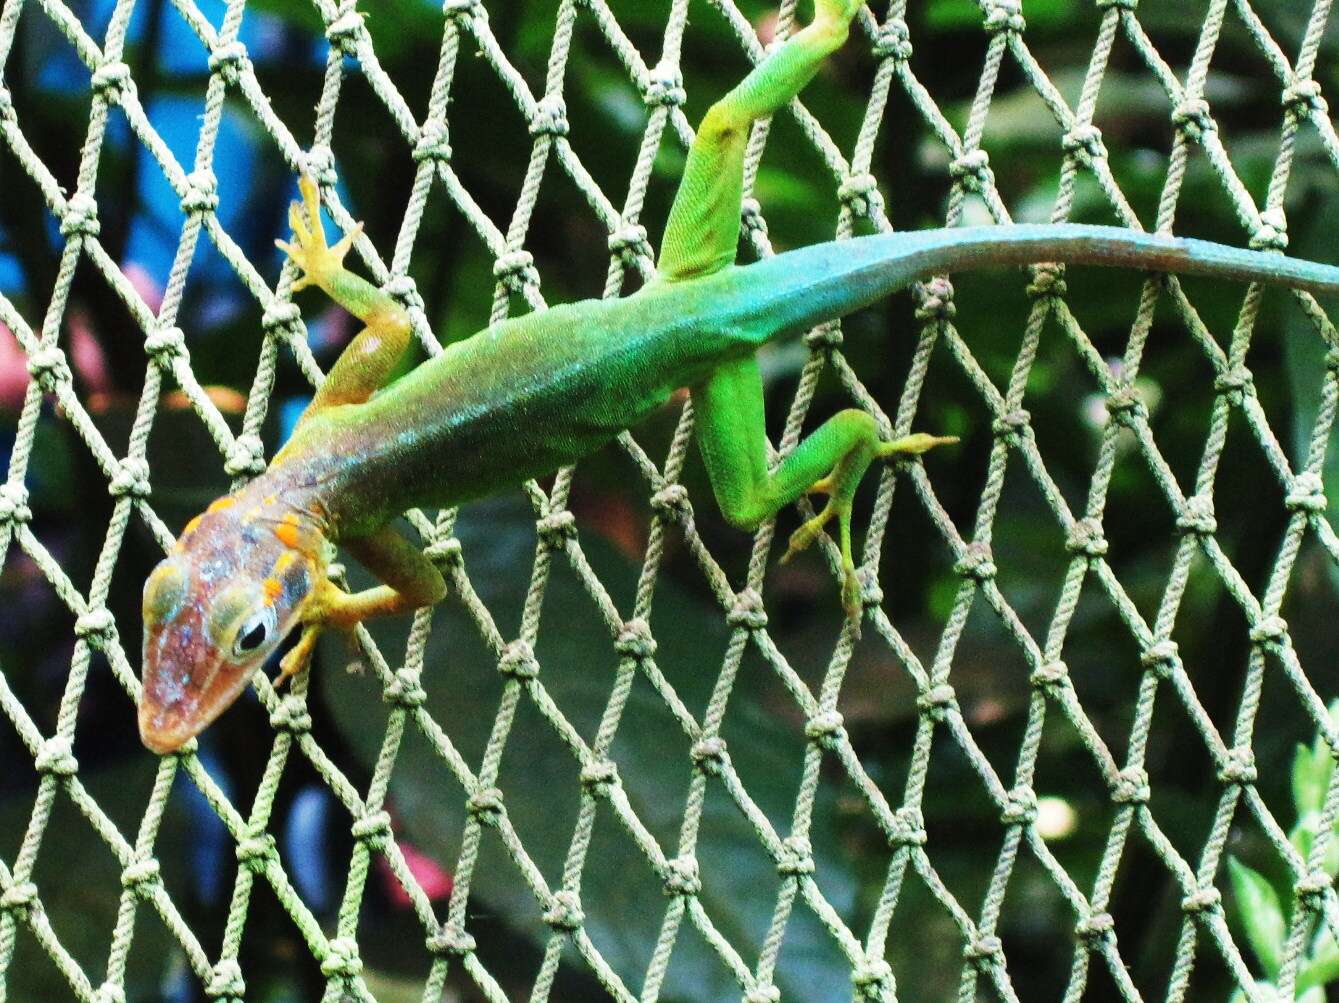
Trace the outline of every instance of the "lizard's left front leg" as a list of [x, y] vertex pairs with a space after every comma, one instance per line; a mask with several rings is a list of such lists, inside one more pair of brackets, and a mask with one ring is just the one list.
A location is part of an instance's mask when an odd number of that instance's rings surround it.
[[880, 440], [876, 421], [866, 412], [849, 408], [833, 416], [800, 443], [773, 472], [768, 470], [762, 384], [756, 360], [751, 357], [723, 366], [692, 392], [700, 446], [715, 495], [727, 521], [751, 530], [806, 493], [820, 492], [829, 496], [824, 509], [792, 534], [784, 561], [813, 542], [831, 520], [837, 522], [843, 576], [842, 601], [848, 616], [857, 624], [861, 609], [850, 535], [851, 502], [864, 474], [873, 460], [926, 451], [938, 445], [956, 442], [956, 438], [914, 434], [890, 441]]
[[423, 554], [388, 524], [369, 536], [342, 541], [344, 547], [385, 584], [349, 594], [323, 577], [302, 610], [303, 630], [298, 642], [281, 661], [281, 680], [299, 671], [309, 659], [321, 630], [328, 626], [347, 629], [369, 618], [398, 614], [437, 603], [446, 593], [446, 584], [439, 571]]

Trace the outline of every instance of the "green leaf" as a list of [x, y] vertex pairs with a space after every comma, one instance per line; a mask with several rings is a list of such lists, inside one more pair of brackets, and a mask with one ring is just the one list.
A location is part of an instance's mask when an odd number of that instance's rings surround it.
[[1229, 856], [1228, 869], [1236, 900], [1237, 911], [1249, 941], [1265, 973], [1273, 979], [1280, 969], [1283, 943], [1286, 935], [1285, 920], [1276, 892], [1266, 878], [1250, 867]]
[[[649, 860], [603, 801], [597, 809], [580, 889], [585, 929], [604, 958], [629, 986], [638, 987], [653, 953], [669, 901]], [[550, 888], [558, 888], [578, 821], [580, 765], [527, 695], [521, 697], [497, 778], [509, 819]], [[696, 851], [702, 877], [698, 900], [718, 932], [748, 958], [760, 951], [781, 886], [774, 862], [719, 778], [707, 780]], [[611, 693], [619, 658], [591, 600], [558, 554], [546, 594], [536, 651], [544, 691], [589, 744]], [[692, 784], [691, 743], [643, 674], [633, 680], [611, 753], [631, 808], [668, 857], [674, 857]], [[495, 661], [459, 604], [448, 600], [435, 613], [425, 659], [426, 708], [474, 771], [478, 769], [504, 690]], [[731, 761], [753, 800], [782, 836], [787, 832], [802, 771], [804, 740], [799, 728], [752, 703], [763, 667], [747, 656], [722, 725]], [[514, 637], [534, 552], [534, 513], [514, 495], [469, 506], [458, 529], [471, 578], [505, 636]], [[391, 803], [406, 838], [454, 870], [466, 821], [466, 793], [423, 736], [410, 725], [391, 776]], [[652, 624], [659, 640], [656, 662], [688, 709], [701, 719], [730, 636], [721, 612], [690, 600], [664, 576], [657, 585]], [[798, 899], [787, 926], [776, 977], [784, 999], [839, 999], [850, 995], [850, 965], [809, 907]], [[472, 883], [471, 911], [498, 917], [540, 947], [552, 933], [539, 919], [542, 908], [493, 830], [485, 829]], [[737, 980], [686, 917], [675, 944], [662, 1000], [738, 1001]], [[321, 670], [318, 675], [341, 734], [368, 768], [374, 765], [383, 735], [379, 688], [371, 678]], [[840, 915], [851, 915], [857, 884], [832, 826], [838, 814], [833, 789], [820, 784], [810, 832], [817, 884]], [[580, 536], [582, 551], [621, 609], [629, 607], [639, 568], [591, 531]], [[370, 624], [383, 652], [394, 660], [404, 649], [404, 625]], [[337, 639], [323, 649], [348, 660]], [[584, 972], [584, 962], [573, 960], [571, 971]]]
[[1292, 771], [1292, 782], [1294, 802], [1299, 816], [1321, 811], [1333, 769], [1333, 761], [1327, 751], [1297, 744], [1294, 756]]
[[1339, 947], [1327, 929], [1322, 936], [1320, 944], [1314, 949], [1310, 957], [1304, 959], [1298, 978], [1297, 987], [1298, 991], [1322, 988], [1329, 983], [1339, 980]]

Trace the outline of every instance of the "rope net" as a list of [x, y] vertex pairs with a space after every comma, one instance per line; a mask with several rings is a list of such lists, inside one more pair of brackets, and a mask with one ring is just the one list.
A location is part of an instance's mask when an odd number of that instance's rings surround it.
[[[424, 658], [442, 611], [419, 611], [403, 648], [390, 649], [359, 628], [365, 675], [332, 681], [365, 702], [370, 781], [358, 786], [309, 713], [307, 677], [282, 694], [261, 677], [255, 687], [273, 728], [256, 796], [247, 804], [213, 778], [192, 745], [159, 761], [137, 818], [122, 818], [92, 793], [74, 756], [76, 715], [95, 666], [108, 665], [130, 721], [138, 691], [138, 633], [119, 632], [108, 606], [120, 553], [128, 534], [148, 532], [166, 549], [175, 537], [151, 501], [148, 442], [165, 393], [180, 388], [234, 479], [264, 469], [263, 429], [281, 357], [292, 356], [313, 384], [321, 379], [285, 268], [274, 289], [220, 222], [214, 158], [225, 102], [245, 110], [289, 169], [335, 183], [336, 112], [349, 81], [360, 75], [390, 116], [375, 141], [413, 153], [413, 187], [389, 259], [363, 238], [360, 265], [408, 306], [427, 348], [439, 350], [408, 268], [427, 206], [450, 203], [495, 262], [491, 319], [546, 305], [527, 237], [544, 182], [575, 186], [609, 239], [606, 297], [653, 273], [653, 255], [641, 213], [657, 150], [686, 148], [692, 134], [679, 60], [690, 18], [723, 17], [750, 61], [765, 50], [735, 4], [664, 0], [659, 48], [639, 50], [606, 0], [554, 0], [547, 75], [530, 82], [513, 65], [482, 0], [447, 0], [433, 22], [442, 42], [425, 114], [418, 118], [380, 63], [368, 24], [353, 4], [315, 0], [329, 50], [309, 148], [277, 114], [238, 35], [248, 4], [228, 0], [215, 24], [190, 0], [170, 0], [209, 62], [203, 117], [193, 162], [179, 161], [149, 119], [123, 55], [135, 0], [116, 0], [101, 38], [62, 0], [5, 0], [0, 18], [0, 74], [13, 85], [18, 26], [38, 19], [65, 37], [89, 75], [89, 113], [74, 183], [62, 184], [35, 150], [7, 90], [0, 89], [2, 150], [37, 187], [65, 242], [50, 290], [23, 307], [0, 295], [0, 316], [25, 354], [30, 376], [0, 497], [0, 556], [26, 555], [73, 616], [74, 648], [58, 710], [45, 728], [0, 670], [0, 708], [31, 756], [36, 796], [0, 857], [0, 1001], [20, 964], [53, 967], [72, 998], [109, 1003], [127, 998], [127, 970], [138, 951], [169, 951], [214, 1000], [257, 998], [240, 960], [256, 901], [274, 898], [320, 970], [325, 1000], [376, 999], [361, 956], [372, 930], [362, 909], [372, 866], [389, 867], [421, 929], [423, 1001], [440, 999], [448, 983], [471, 999], [561, 999], [560, 972], [575, 968], [611, 1000], [826, 998], [832, 987], [804, 981], [802, 951], [839, 957], [856, 1000], [926, 999], [889, 961], [899, 903], [914, 894], [951, 929], [957, 999], [1019, 999], [1001, 916], [1019, 871], [1041, 874], [1073, 939], [1050, 944], [1071, 958], [1062, 998], [1187, 999], [1205, 967], [1254, 996], [1251, 956], [1229, 924], [1219, 889], [1231, 825], [1257, 828], [1295, 888], [1278, 989], [1289, 999], [1316, 918], [1339, 936], [1339, 903], [1322, 868], [1339, 805], [1339, 782], [1327, 786], [1320, 834], [1304, 857], [1256, 788], [1256, 717], [1267, 673], [1284, 689], [1301, 731], [1339, 750], [1339, 733], [1304, 669], [1282, 610], [1303, 540], [1339, 564], [1321, 477], [1335, 412], [1339, 352], [1333, 327], [1308, 295], [1288, 296], [1328, 354], [1313, 375], [1319, 403], [1301, 463], [1294, 467], [1267, 416], [1245, 361], [1256, 331], [1261, 289], [1250, 286], [1223, 347], [1176, 279], [1145, 278], [1120, 360], [1104, 358], [1071, 311], [1061, 269], [1033, 269], [1027, 320], [1002, 386], [955, 323], [953, 286], [938, 278], [916, 290], [915, 348], [903, 392], [887, 415], [844, 358], [840, 324], [815, 329], [777, 451], [793, 448], [824, 373], [895, 435], [910, 432], [932, 366], [955, 370], [993, 434], [975, 514], [954, 520], [919, 460], [881, 473], [863, 555], [864, 639], [835, 624], [818, 672], [800, 671], [775, 642], [763, 591], [774, 529], [758, 532], [745, 574], [727, 574], [703, 542], [680, 474], [690, 450], [691, 407], [685, 407], [663, 457], [622, 436], [652, 514], [632, 591], [597, 576], [568, 503], [574, 472], [525, 488], [536, 540], [519, 621], [482, 599], [471, 563], [488, 545], [461, 544], [454, 512], [410, 514], [426, 550], [448, 575], [451, 606], [500, 672], [486, 742], [466, 751], [434, 712], [431, 691], [460, 685], [448, 661]], [[1313, 75], [1330, 3], [1316, 1], [1292, 55], [1247, 0], [1211, 0], [1185, 71], [1175, 71], [1146, 30], [1135, 0], [1095, 0], [1097, 33], [1076, 103], [1069, 103], [1033, 55], [1018, 0], [979, 0], [978, 24], [989, 38], [976, 92], [959, 129], [917, 78], [918, 62], [904, 0], [860, 12], [849, 48], [875, 68], [855, 146], [842, 151], [800, 101], [791, 110], [828, 171], [840, 205], [834, 236], [891, 228], [871, 165], [879, 130], [928, 135], [948, 171], [947, 226], [973, 213], [1009, 223], [984, 144], [1001, 73], [1022, 75], [1057, 125], [1055, 222], [1069, 218], [1081, 191], [1095, 192], [1115, 221], [1142, 226], [1116, 178], [1093, 114], [1116, 47], [1125, 47], [1169, 111], [1171, 141], [1152, 228], [1171, 232], [1191, 158], [1208, 165], [1238, 227], [1228, 239], [1269, 250], [1286, 246], [1284, 199], [1301, 134], [1339, 169], [1339, 142]], [[99, 181], [100, 155], [112, 120], [123, 121], [179, 197], [184, 219], [162, 305], [153, 310], [99, 240], [99, 209], [117, 194]], [[86, 588], [33, 531], [26, 483], [43, 402], [52, 398], [104, 475], [115, 507]], [[71, 288], [80, 263], [123, 302], [143, 338], [144, 382], [124, 455], [114, 450], [78, 392], [61, 339]], [[253, 381], [236, 431], [193, 373], [181, 304], [191, 260], [202, 238], [218, 250], [264, 313]], [[591, 33], [645, 101], [645, 128], [621, 202], [589, 174], [567, 122], [562, 89], [576, 30]], [[466, 58], [496, 75], [533, 136], [519, 199], [503, 227], [487, 216], [456, 172], [471, 139], [448, 134], [453, 78]], [[1109, 413], [1087, 484], [1061, 491], [1022, 405], [1045, 328], [1079, 359]], [[344, 809], [351, 838], [333, 923], [308, 908], [272, 831], [279, 782], [305, 759]], [[1162, 455], [1136, 382], [1158, 304], [1196, 348], [1214, 390], [1200, 462], [1178, 473]], [[924, 513], [956, 578], [940, 634], [911, 643], [887, 615], [877, 574], [896, 488]], [[193, 928], [155, 847], [173, 786], [196, 789], [232, 837], [238, 862], [225, 917]], [[1262, 205], [1238, 176], [1205, 94], [1223, 30], [1247, 33], [1264, 62], [1252, 85], [1283, 100]], [[1001, 589], [991, 543], [1007, 473], [1043, 498], [1066, 554], [1047, 617], [1029, 623]], [[1215, 722], [1203, 704], [1172, 635], [1195, 567], [1244, 619], [1251, 643], [1231, 721]], [[878, 647], [916, 696], [906, 776], [871, 775], [842, 720], [843, 684], [856, 644]], [[667, 540], [686, 551], [729, 627], [723, 658], [693, 667], [711, 686], [696, 712], [657, 662], [657, 641], [684, 628], [656, 617]], [[1038, 831], [1037, 764], [1044, 733], [1061, 725], [1078, 737], [1071, 756], [1108, 806], [1099, 867], [1077, 872]], [[970, 618], [994, 618], [1025, 706], [1020, 739], [1008, 760], [988, 757], [953, 688], [951, 671]], [[1229, 426], [1257, 447], [1270, 472], [1259, 503], [1284, 506], [1268, 576], [1253, 584], [1232, 562], [1215, 523], [1215, 486]], [[1103, 521], [1114, 470], [1139, 465], [1155, 487], [1145, 504], [1177, 525], [1167, 574], [1153, 604], [1138, 604], [1109, 563]], [[789, 707], [781, 728], [799, 751], [789, 805], [760, 805], [738, 749], [725, 745], [731, 696], [755, 664], [779, 684]], [[922, 808], [929, 775], [945, 758], [998, 815], [997, 837], [975, 849], [989, 877], [968, 895], [938, 865]], [[411, 867], [387, 806], [411, 745], [424, 750], [444, 818], [456, 819], [450, 899], [434, 903]], [[1146, 758], [1156, 712], [1188, 721], [1219, 786], [1215, 813], [1188, 837], [1154, 805]], [[123, 891], [101, 954], [76, 950], [49, 907], [86, 876], [43, 857], [56, 818], [68, 820]], [[1114, 611], [1131, 643], [1105, 665], [1129, 684], [1121, 735], [1089, 716], [1064, 657], [1081, 600]], [[1120, 864], [1134, 848], [1157, 864], [1140, 878], [1181, 903], [1157, 982], [1137, 987], [1122, 931], [1109, 910]], [[571, 768], [572, 816], [536, 836], [517, 821], [504, 756], [520, 729], [542, 729]], [[541, 615], [551, 589], [571, 589], [594, 615], [545, 629], [596, 633], [613, 672], [592, 674], [585, 706], [560, 705], [545, 678]], [[739, 923], [710, 899], [712, 820], [722, 812], [744, 820], [773, 879], [757, 886], [755, 923]], [[630, 796], [617, 737], [641, 700], [669, 719], [679, 738], [665, 749], [684, 781], [653, 803]], [[812, 837], [831, 822], [833, 777], [855, 812], [881, 834], [876, 897], [859, 905]], [[528, 902], [542, 950], [521, 984], [478, 935], [471, 891], [487, 880]], [[641, 863], [621, 904], [586, 894], [608, 842], [632, 847]], [[773, 253], [760, 205], [745, 201], [745, 238], [757, 256]], [[628, 951], [615, 934], [634, 915], [651, 918], [651, 950]], [[890, 95], [916, 109], [916, 121], [884, 123]], [[756, 128], [746, 170], [751, 188], [769, 132]], [[344, 230], [355, 221], [327, 187], [328, 211]], [[795, 0], [781, 0], [778, 36], [796, 24]], [[826, 540], [834, 607], [837, 551]]]

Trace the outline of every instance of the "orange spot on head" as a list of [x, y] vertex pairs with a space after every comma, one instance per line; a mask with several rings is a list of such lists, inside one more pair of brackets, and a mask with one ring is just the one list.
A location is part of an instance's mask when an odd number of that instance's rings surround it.
[[275, 528], [275, 535], [287, 546], [295, 549], [299, 547], [300, 539], [298, 520], [296, 514], [289, 512]]
[[271, 604], [277, 599], [282, 592], [283, 588], [282, 584], [276, 577], [266, 577], [261, 584], [265, 597], [266, 604]]
[[231, 507], [236, 504], [236, 498], [232, 496], [229, 495], [220, 497], [216, 500], [208, 507], [207, 512], [212, 513], [224, 510]]
[[288, 550], [283, 552], [277, 560], [272, 570], [272, 574], [276, 576], [282, 575], [298, 558], [297, 554], [293, 550]]
[[182, 534], [183, 537], [192, 533], [198, 528], [202, 520], [202, 516], [198, 515], [190, 520], [183, 529]]

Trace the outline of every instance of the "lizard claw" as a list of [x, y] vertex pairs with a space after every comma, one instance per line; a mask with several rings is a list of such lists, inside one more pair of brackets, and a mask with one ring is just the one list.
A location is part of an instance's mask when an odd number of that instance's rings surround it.
[[280, 672], [274, 682], [275, 689], [281, 687], [287, 680], [303, 671], [309, 664], [322, 626], [318, 623], [309, 623], [304, 625], [299, 640], [285, 655], [280, 663]]
[[328, 281], [342, 269], [343, 260], [362, 231], [362, 224], [358, 223], [333, 246], [327, 245], [320, 214], [319, 193], [315, 182], [305, 175], [298, 181], [303, 201], [290, 203], [289, 221], [293, 234], [293, 242], [275, 241], [301, 272], [291, 285], [294, 292], [312, 285], [325, 287]]

